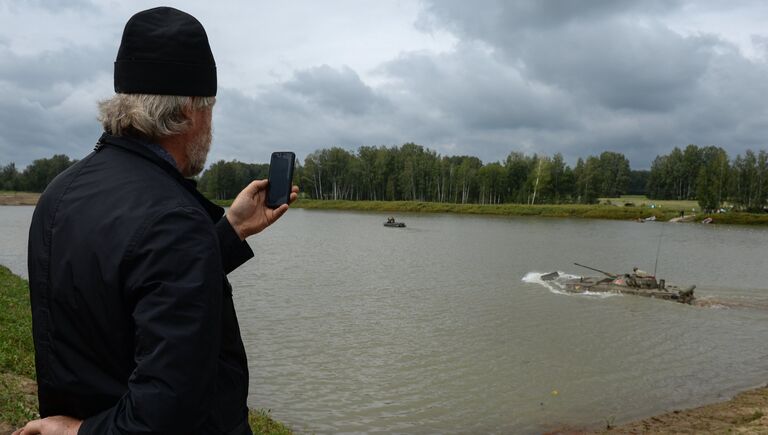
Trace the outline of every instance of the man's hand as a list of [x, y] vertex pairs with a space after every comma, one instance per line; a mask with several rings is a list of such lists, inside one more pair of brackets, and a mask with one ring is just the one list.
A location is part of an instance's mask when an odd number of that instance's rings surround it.
[[[252, 182], [244, 189], [240, 192], [230, 207], [226, 215], [229, 222], [242, 240], [252, 235], [260, 232], [280, 218], [289, 208], [288, 204], [284, 204], [275, 209], [271, 209], [266, 206], [266, 191], [269, 180], [257, 180]], [[289, 204], [295, 201], [298, 195], [299, 190], [297, 186], [293, 186], [289, 199]]]
[[38, 434], [45, 435], [77, 435], [79, 429], [82, 421], [70, 417], [62, 416], [54, 416], [42, 419], [30, 421], [24, 427], [12, 433], [15, 435], [34, 435]]

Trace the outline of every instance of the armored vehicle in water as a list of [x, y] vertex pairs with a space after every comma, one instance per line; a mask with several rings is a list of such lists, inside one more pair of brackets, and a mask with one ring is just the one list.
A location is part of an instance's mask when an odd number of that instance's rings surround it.
[[383, 225], [387, 227], [393, 227], [402, 228], [406, 227], [405, 223], [403, 222], [397, 222], [394, 217], [389, 217], [385, 223]]
[[[573, 263], [578, 266], [602, 273], [605, 277], [584, 277], [569, 279], [564, 282], [565, 291], [576, 293], [594, 292], [599, 293], [612, 293], [627, 294], [667, 300], [688, 304], [692, 304], [694, 300], [694, 293], [695, 285], [683, 288], [667, 285], [663, 279], [657, 280], [655, 276], [648, 275], [639, 271], [631, 274], [617, 275], [577, 263]], [[541, 276], [545, 280], [554, 280], [560, 275], [554, 272]]]

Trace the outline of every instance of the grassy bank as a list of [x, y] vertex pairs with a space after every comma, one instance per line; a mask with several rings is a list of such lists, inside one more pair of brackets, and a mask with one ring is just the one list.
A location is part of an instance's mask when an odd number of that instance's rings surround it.
[[[34, 350], [32, 338], [31, 313], [27, 281], [13, 274], [5, 267], [0, 265], [0, 326], [0, 399], [0, 434], [8, 433], [24, 424], [29, 420], [38, 417], [37, 406], [34, 360]], [[255, 434], [287, 435], [292, 433], [291, 429], [270, 417], [269, 411], [261, 410], [250, 410], [249, 421]]]
[[686, 214], [693, 212], [700, 213], [700, 207], [697, 201], [693, 200], [660, 200], [650, 199], [643, 195], [623, 195], [619, 197], [607, 198], [599, 198], [599, 203], [602, 204], [622, 206], [626, 204], [630, 204], [641, 207], [655, 207], [668, 208], [679, 213], [680, 210], [685, 210]]
[[31, 315], [27, 282], [10, 272], [7, 268], [0, 266], [0, 326], [0, 394], [0, 433], [4, 433], [37, 416], [37, 406], [34, 364], [34, 350], [31, 329]]
[[[686, 216], [691, 217], [692, 209], [696, 209], [696, 216], [690, 222], [700, 222], [710, 216], [715, 224], [768, 225], [768, 214], [759, 214], [736, 212], [708, 215], [698, 213], [698, 205], [693, 201], [648, 200], [644, 197], [622, 197], [620, 198], [602, 198], [598, 205], [573, 204], [543, 205], [507, 204], [491, 205], [438, 203], [410, 201], [341, 201], [301, 199], [292, 206], [297, 208], [369, 211], [392, 213], [402, 212], [478, 214], [508, 216], [564, 217], [621, 220], [635, 220], [652, 216], [659, 220], [666, 221], [678, 217], [681, 210], [686, 210]], [[0, 205], [35, 205], [40, 194], [21, 192], [0, 192]], [[220, 206], [230, 206], [233, 200], [214, 200]], [[623, 206], [631, 202], [634, 206]]]
[[[451, 213], [508, 216], [526, 216], [579, 218], [625, 220], [635, 220], [654, 216], [657, 220], [666, 221], [680, 216], [680, 209], [672, 207], [651, 208], [646, 206], [621, 206], [602, 204], [590, 205], [578, 204], [544, 205], [507, 204], [491, 205], [439, 203], [408, 201], [344, 201], [300, 199], [292, 207], [298, 208], [367, 211], [387, 213], [415, 212], [420, 213]], [[693, 222], [699, 222], [707, 217], [712, 217], [715, 224], [768, 225], [768, 214], [758, 214], [730, 212], [721, 214], [707, 215], [697, 215]], [[218, 201], [222, 205], [229, 205], [232, 201]]]

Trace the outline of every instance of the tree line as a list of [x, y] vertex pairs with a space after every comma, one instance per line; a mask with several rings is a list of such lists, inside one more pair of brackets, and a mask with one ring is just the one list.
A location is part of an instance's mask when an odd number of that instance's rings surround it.
[[670, 154], [657, 156], [653, 162], [648, 177], [647, 189], [649, 198], [666, 199], [697, 200], [704, 210], [717, 210], [727, 203], [739, 210], [758, 212], [765, 209], [768, 198], [768, 153], [764, 150], [756, 152], [749, 150], [731, 160], [725, 150], [716, 146], [701, 147], [689, 145], [683, 150], [676, 147]]
[[[617, 197], [624, 194], [647, 195], [652, 199], [697, 200], [704, 210], [715, 210], [729, 204], [740, 210], [762, 211], [768, 200], [768, 156], [764, 150], [758, 152], [748, 151], [731, 159], [721, 147], [688, 145], [684, 150], [675, 147], [670, 154], [657, 156], [648, 170], [631, 170], [629, 161], [622, 153], [606, 151], [598, 155], [579, 158], [573, 167], [566, 164], [561, 154], [547, 155], [511, 152], [504, 160], [485, 164], [475, 156], [444, 156], [413, 142], [399, 146], [361, 146], [354, 152], [339, 147], [323, 148], [310, 153], [295, 170], [294, 181], [308, 197], [314, 199], [416, 201], [486, 204], [516, 203], [527, 204], [596, 203], [600, 197]], [[198, 188], [211, 199], [231, 199], [252, 180], [267, 177], [269, 165], [222, 160], [214, 163], [198, 177]], [[36, 160], [20, 173], [12, 163], [0, 168], [0, 190], [22, 190], [40, 192], [61, 171], [75, 162], [64, 155], [56, 155], [51, 158]]]
[[305, 192], [315, 199], [374, 200], [410, 200], [440, 202], [489, 204], [510, 203], [535, 204], [573, 202], [593, 203], [601, 196], [616, 196], [626, 191], [632, 176], [628, 160], [622, 154], [606, 151], [599, 155], [579, 160], [574, 168], [567, 165], [560, 153], [550, 156], [512, 152], [503, 161], [483, 164], [479, 158], [472, 156], [441, 156], [434, 151], [413, 143], [407, 143], [401, 146], [385, 147], [362, 146], [354, 153], [338, 147], [318, 150], [307, 156], [297, 178]]
[[60, 173], [76, 162], [76, 160], [71, 160], [68, 156], [61, 154], [57, 154], [52, 157], [35, 160], [22, 171], [17, 170], [15, 163], [10, 163], [4, 166], [0, 167], [0, 190], [5, 191], [15, 191], [42, 192], [51, 181]]

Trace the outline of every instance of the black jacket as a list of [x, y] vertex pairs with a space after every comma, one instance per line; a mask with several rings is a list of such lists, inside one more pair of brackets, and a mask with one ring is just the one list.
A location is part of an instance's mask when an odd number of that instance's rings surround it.
[[30, 230], [28, 258], [40, 416], [63, 415], [84, 419], [80, 434], [165, 433], [251, 433], [247, 423], [247, 363], [226, 274], [253, 256], [247, 243], [240, 241], [219, 207], [209, 202], [171, 165], [135, 139], [103, 135], [95, 151], [59, 175], [45, 190], [34, 212]]

